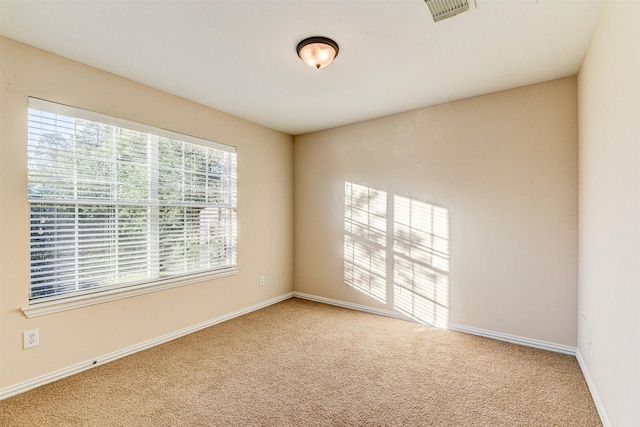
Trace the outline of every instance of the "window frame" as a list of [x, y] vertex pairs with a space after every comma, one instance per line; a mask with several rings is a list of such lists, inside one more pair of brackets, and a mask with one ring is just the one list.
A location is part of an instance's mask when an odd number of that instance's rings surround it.
[[[28, 318], [116, 300], [191, 284], [239, 274], [237, 258], [237, 153], [236, 147], [207, 140], [111, 116], [32, 97], [29, 97], [29, 108], [80, 119], [145, 133], [154, 136], [174, 140], [227, 152], [233, 153], [232, 190], [230, 194], [232, 218], [232, 227], [230, 231], [233, 237], [232, 257], [233, 261], [232, 265], [205, 270], [192, 271], [166, 277], [152, 278], [142, 283], [126, 284], [118, 286], [108, 286], [85, 293], [60, 294], [40, 299], [29, 299], [29, 304], [21, 309]], [[28, 285], [31, 294], [31, 274]], [[29, 207], [29, 217], [33, 212]], [[31, 270], [31, 260], [29, 264]]]

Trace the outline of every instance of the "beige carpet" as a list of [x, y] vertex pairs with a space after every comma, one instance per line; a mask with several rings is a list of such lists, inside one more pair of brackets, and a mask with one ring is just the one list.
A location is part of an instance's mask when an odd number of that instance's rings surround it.
[[601, 426], [595, 407], [575, 358], [567, 356], [297, 299], [291, 299], [275, 305], [0, 402], [0, 426], [482, 426]]

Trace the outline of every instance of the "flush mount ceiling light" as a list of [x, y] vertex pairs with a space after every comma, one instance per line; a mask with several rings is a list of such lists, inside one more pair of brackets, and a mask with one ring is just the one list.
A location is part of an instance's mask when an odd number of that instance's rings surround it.
[[334, 41], [325, 37], [311, 37], [301, 41], [296, 48], [298, 55], [306, 64], [313, 68], [319, 69], [328, 66], [338, 54], [339, 50], [338, 44]]

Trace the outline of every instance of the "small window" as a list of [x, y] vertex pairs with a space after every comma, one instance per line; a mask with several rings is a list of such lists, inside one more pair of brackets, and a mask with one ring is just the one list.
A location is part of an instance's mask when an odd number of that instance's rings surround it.
[[37, 99], [31, 98], [29, 102], [28, 127], [28, 196], [30, 219], [30, 275], [29, 296], [30, 304], [140, 285], [147, 285], [203, 273], [236, 268], [236, 148]]

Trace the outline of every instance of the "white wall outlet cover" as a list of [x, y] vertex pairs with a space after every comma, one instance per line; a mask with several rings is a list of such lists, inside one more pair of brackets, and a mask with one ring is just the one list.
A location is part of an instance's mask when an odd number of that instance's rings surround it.
[[25, 349], [37, 346], [39, 345], [39, 329], [31, 329], [33, 330], [24, 331], [23, 334], [23, 348]]

